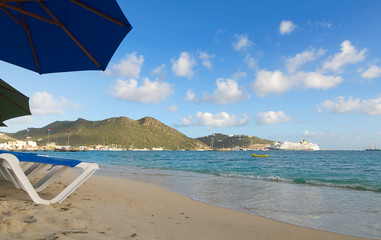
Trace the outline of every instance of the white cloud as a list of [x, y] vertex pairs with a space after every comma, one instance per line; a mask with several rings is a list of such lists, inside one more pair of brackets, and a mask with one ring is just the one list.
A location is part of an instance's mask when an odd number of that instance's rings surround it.
[[346, 40], [341, 43], [341, 52], [335, 54], [333, 58], [329, 61], [324, 62], [323, 67], [325, 69], [327, 69], [337, 71], [341, 71], [341, 67], [345, 66], [344, 65], [357, 63], [363, 61], [365, 58], [365, 54], [367, 50], [365, 47], [363, 50], [359, 51], [353, 46], [349, 40]]
[[197, 102], [198, 100], [192, 89], [188, 89], [187, 92], [187, 94], [185, 98], [183, 98], [187, 101], [192, 102]]
[[173, 112], [177, 112], [178, 110], [178, 106], [174, 105], [170, 105], [172, 106], [165, 108], [166, 111]]
[[203, 63], [201, 64], [209, 69], [213, 68], [212, 67], [211, 59], [214, 58], [214, 55], [210, 55], [206, 52], [199, 51], [198, 54], [199, 52], [199, 58], [200, 58], [202, 62]]
[[302, 136], [307, 137], [322, 137], [332, 135], [332, 133], [324, 132], [312, 132], [308, 130], [304, 130], [302, 134]]
[[253, 42], [249, 39], [247, 35], [242, 35], [236, 34], [235, 37], [236, 38], [234, 42], [232, 44], [234, 50], [238, 51], [242, 51], [247, 49], [253, 45]]
[[31, 124], [33, 122], [33, 118], [30, 116], [22, 116], [20, 117], [19, 117], [7, 120], [6, 123], [8, 125], [13, 124], [11, 125], [15, 124], [20, 125]]
[[247, 54], [244, 60], [244, 62], [250, 69], [254, 71], [258, 71], [257, 59], [256, 59], [249, 54]]
[[299, 88], [328, 89], [334, 87], [342, 82], [342, 78], [339, 76], [326, 76], [320, 73], [316, 72], [299, 72], [295, 74], [291, 75], [287, 75], [277, 70], [273, 72], [264, 70], [260, 70], [257, 74], [256, 80], [252, 84], [254, 91], [258, 96], [263, 97], [271, 93], [280, 94], [284, 92], [288, 91], [292, 89]]
[[113, 96], [117, 98], [133, 102], [153, 103], [156, 104], [166, 99], [173, 94], [173, 90], [171, 85], [166, 82], [155, 81], [151, 81], [147, 78], [145, 78], [142, 85], [138, 87], [138, 81], [134, 79], [127, 80], [117, 79], [114, 85], [111, 86], [110, 93]]
[[375, 65], [371, 65], [368, 69], [361, 74], [362, 79], [363, 78], [370, 79], [376, 78], [380, 76], [381, 76], [381, 66], [379, 67]]
[[299, 66], [301, 66], [307, 63], [315, 60], [321, 56], [325, 54], [326, 51], [323, 49], [319, 49], [316, 53], [315, 49], [310, 49], [312, 50], [308, 50], [301, 53], [296, 54], [294, 57], [290, 57], [286, 59], [286, 67], [289, 73], [293, 73], [301, 67]]
[[214, 35], [214, 41], [217, 43], [221, 43], [220, 36], [221, 35], [223, 35], [226, 31], [222, 29], [217, 29], [217, 30]]
[[377, 115], [381, 115], [381, 97], [376, 98], [364, 100], [362, 102], [362, 112], [368, 115], [373, 116]]
[[308, 19], [307, 24], [313, 27], [314, 28], [319, 28], [321, 27], [326, 28], [330, 28], [334, 25], [332, 23], [324, 20], [320, 21], [316, 21], [312, 22], [313, 21], [309, 20]]
[[143, 56], [141, 55], [138, 57], [136, 56], [137, 52], [134, 52], [130, 54], [126, 54], [124, 58], [117, 64], [112, 64], [110, 68], [105, 71], [105, 74], [110, 75], [114, 75], [122, 77], [140, 78], [139, 77], [140, 73], [144, 60]]
[[275, 112], [273, 111], [269, 111], [267, 112], [259, 113], [257, 117], [256, 121], [258, 125], [272, 125], [284, 122], [289, 122], [293, 119], [291, 117], [287, 115], [282, 111]]
[[237, 119], [235, 115], [229, 115], [228, 113], [224, 112], [214, 114], [206, 112], [205, 113], [199, 112], [197, 112], [195, 116], [190, 116], [186, 118], [182, 118], [181, 121], [184, 127], [185, 126], [204, 126], [213, 128], [218, 127], [224, 127], [243, 126], [247, 125], [248, 121], [248, 117], [246, 115], [242, 118], [241, 119]]
[[319, 107], [321, 112], [323, 107], [324, 108], [331, 112], [335, 113], [337, 114], [350, 112], [359, 109], [360, 105], [360, 99], [353, 99], [351, 96], [347, 98], [343, 96], [339, 96], [334, 100], [327, 100], [323, 102], [319, 105]]
[[232, 77], [234, 80], [238, 80], [244, 78], [248, 77], [247, 76], [247, 74], [248, 73], [239, 71], [235, 73], [232, 75]]
[[232, 79], [226, 79], [220, 78], [216, 80], [217, 89], [210, 95], [209, 95], [205, 93], [202, 99], [203, 101], [207, 102], [211, 102], [219, 104], [223, 104], [236, 103], [250, 98], [250, 95], [239, 89], [239, 87], [236, 81]]
[[327, 76], [320, 74], [322, 73], [314, 72], [299, 72], [291, 77], [295, 80], [292, 81], [303, 88], [324, 89], [328, 89], [334, 87], [342, 82], [342, 77], [338, 76]]
[[[313, 137], [311, 138], [328, 137], [340, 137], [337, 133], [333, 132], [325, 132], [323, 131], [317, 132], [306, 130], [305, 129], [302, 133], [302, 136], [306, 138]], [[343, 137], [345, 136], [340, 136]]]
[[260, 70], [257, 74], [256, 80], [252, 84], [254, 91], [258, 96], [263, 97], [270, 93], [275, 93], [279, 94], [287, 91], [291, 89], [292, 87], [292, 81], [286, 76], [279, 71], [275, 71], [273, 72], [264, 70]]
[[32, 97], [30, 103], [31, 111], [33, 115], [41, 115], [58, 114], [62, 114], [65, 112], [61, 109], [64, 107], [79, 107], [79, 105], [73, 103], [69, 100], [63, 97], [59, 100], [55, 99], [51, 94], [45, 91], [43, 92], [36, 92]]
[[177, 76], [191, 78], [194, 74], [193, 68], [196, 64], [195, 60], [193, 58], [190, 54], [186, 52], [182, 52], [177, 60], [172, 59], [172, 69], [173, 71]]
[[282, 21], [279, 27], [279, 31], [281, 35], [289, 34], [295, 30], [296, 29], [296, 25], [291, 21], [287, 21], [285, 20], [283, 21]]
[[348, 97], [340, 96], [333, 100], [327, 100], [322, 103], [318, 106], [319, 111], [323, 111], [323, 107], [324, 108], [331, 112], [338, 114], [351, 112], [360, 111], [365, 114], [372, 116], [381, 115], [381, 97], [372, 98], [363, 100], [357, 99], [359, 98], [354, 99], [350, 96]]
[[[342, 82], [343, 80], [341, 76], [325, 75], [319, 71], [311, 72], [297, 71], [302, 65], [315, 60], [325, 54], [326, 50], [322, 49], [317, 50], [311, 49], [297, 54], [293, 57], [287, 58], [285, 63], [288, 73], [284, 73], [278, 70], [272, 71], [262, 70], [258, 70], [256, 78], [252, 85], [254, 92], [260, 97], [264, 97], [269, 94], [280, 94], [297, 88], [306, 89], [323, 89], [325, 90], [336, 86]], [[341, 59], [339, 56], [337, 59]]]
[[154, 69], [151, 73], [152, 76], [158, 76], [159, 78], [159, 79], [163, 80], [167, 77], [166, 66], [167, 65], [163, 64], [159, 66]]

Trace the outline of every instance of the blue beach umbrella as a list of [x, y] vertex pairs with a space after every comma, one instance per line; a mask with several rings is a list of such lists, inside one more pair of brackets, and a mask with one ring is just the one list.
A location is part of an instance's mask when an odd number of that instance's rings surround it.
[[132, 28], [115, 0], [0, 0], [0, 60], [43, 74], [47, 73], [86, 70], [105, 70], [112, 56], [124, 38]]

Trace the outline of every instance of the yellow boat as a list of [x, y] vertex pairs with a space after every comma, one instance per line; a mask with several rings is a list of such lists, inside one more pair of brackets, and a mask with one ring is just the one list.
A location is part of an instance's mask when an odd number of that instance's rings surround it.
[[268, 155], [263, 155], [251, 154], [252, 157], [268, 157]]

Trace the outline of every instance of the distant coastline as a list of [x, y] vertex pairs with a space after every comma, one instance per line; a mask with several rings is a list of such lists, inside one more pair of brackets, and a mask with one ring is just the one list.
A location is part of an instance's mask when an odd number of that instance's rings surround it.
[[240, 135], [227, 135], [216, 133], [208, 136], [191, 139], [174, 128], [170, 127], [155, 119], [150, 117], [146, 117], [138, 120], [133, 120], [126, 117], [118, 117], [97, 121], [90, 121], [80, 118], [75, 121], [57, 121], [40, 128], [31, 128], [13, 133], [6, 134], [5, 140], [0, 142], [4, 142], [1, 148], [24, 150], [53, 150], [57, 148], [71, 150], [86, 150], [119, 151], [123, 150], [146, 151], [174, 150], [178, 151], [189, 150], [219, 150], [223, 151], [240, 150], [266, 150], [274, 141], [262, 139], [254, 136]]

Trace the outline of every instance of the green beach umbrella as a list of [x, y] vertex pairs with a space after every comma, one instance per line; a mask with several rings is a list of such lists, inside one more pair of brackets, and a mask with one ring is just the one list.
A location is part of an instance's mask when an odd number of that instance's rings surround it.
[[31, 115], [29, 107], [29, 98], [8, 84], [1, 79], [0, 80], [0, 126], [7, 126], [3, 122], [9, 119], [15, 118], [21, 116], [27, 115]]

